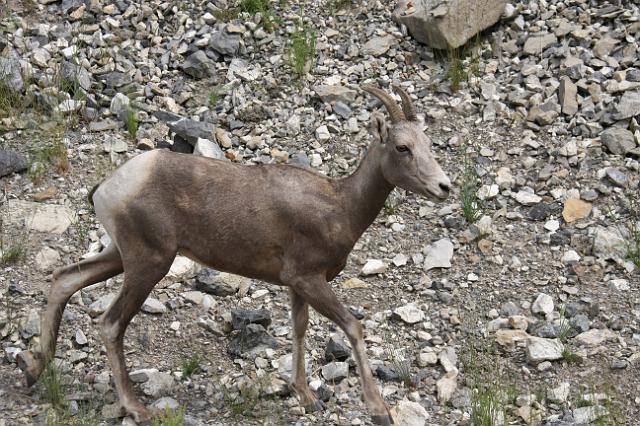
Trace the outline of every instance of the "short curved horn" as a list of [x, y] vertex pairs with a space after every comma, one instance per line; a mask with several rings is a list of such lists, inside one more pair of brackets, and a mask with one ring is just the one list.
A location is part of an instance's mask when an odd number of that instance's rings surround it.
[[417, 115], [415, 107], [409, 95], [399, 86], [393, 84], [394, 91], [401, 97], [402, 101], [402, 109], [407, 120], [412, 121], [417, 121]]
[[390, 115], [391, 121], [394, 124], [404, 120], [406, 120], [404, 114], [393, 98], [389, 94], [383, 90], [372, 86], [367, 85], [362, 87], [363, 90], [368, 92], [375, 96], [383, 103], [387, 110]]

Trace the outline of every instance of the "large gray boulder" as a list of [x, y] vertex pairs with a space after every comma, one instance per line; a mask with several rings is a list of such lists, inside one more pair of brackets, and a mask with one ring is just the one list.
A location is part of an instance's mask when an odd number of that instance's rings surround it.
[[475, 35], [496, 23], [504, 11], [507, 0], [484, 0], [479, 2], [475, 0], [400, 0], [395, 8], [393, 16], [395, 21], [406, 26], [413, 37], [420, 42], [437, 49], [451, 49], [460, 47]]

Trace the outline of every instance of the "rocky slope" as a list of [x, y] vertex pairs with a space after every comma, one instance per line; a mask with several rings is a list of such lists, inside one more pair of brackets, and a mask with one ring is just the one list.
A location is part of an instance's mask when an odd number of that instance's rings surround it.
[[[0, 8], [0, 180], [2, 184], [0, 304], [0, 425], [41, 424], [132, 424], [119, 416], [111, 378], [95, 321], [119, 289], [120, 276], [76, 294], [64, 313], [56, 364], [64, 386], [65, 408], [51, 409], [51, 388], [27, 389], [15, 361], [16, 353], [35, 344], [52, 269], [100, 250], [108, 241], [85, 199], [90, 189], [115, 167], [145, 149], [164, 148], [245, 163], [291, 163], [307, 165], [332, 178], [352, 172], [368, 142], [369, 114], [380, 105], [358, 89], [361, 84], [401, 84], [413, 97], [447, 173], [457, 184], [452, 198], [440, 205], [396, 189], [377, 220], [357, 245], [344, 272], [333, 283], [337, 293], [363, 321], [370, 359], [385, 398], [400, 424], [636, 424], [640, 414], [640, 309], [638, 259], [639, 246], [640, 114], [640, 10], [636, 3], [574, 0], [511, 2], [499, 22], [459, 50], [435, 51], [414, 41], [392, 18], [395, 2], [328, 1], [290, 2], [69, 1], [9, 1]], [[145, 404], [186, 408], [185, 424], [369, 424], [353, 362], [342, 332], [314, 313], [306, 339], [311, 385], [328, 405], [321, 413], [306, 413], [285, 385], [290, 371], [291, 329], [286, 291], [263, 283], [203, 269], [180, 257], [127, 330], [125, 353]]]

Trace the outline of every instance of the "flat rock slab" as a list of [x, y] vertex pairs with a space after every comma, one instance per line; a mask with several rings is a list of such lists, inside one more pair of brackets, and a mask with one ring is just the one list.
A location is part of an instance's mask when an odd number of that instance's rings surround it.
[[391, 410], [396, 426], [424, 426], [429, 416], [428, 412], [419, 403], [406, 400], [401, 400], [398, 405]]
[[410, 34], [418, 41], [436, 49], [453, 49], [461, 46], [481, 31], [495, 24], [500, 18], [507, 4], [507, 0], [485, 0], [481, 2], [470, 0], [450, 0], [446, 2], [430, 0], [399, 0], [393, 14], [393, 19], [397, 22], [406, 26]]
[[23, 226], [38, 232], [58, 234], [64, 233], [72, 223], [74, 215], [73, 211], [65, 206], [51, 204], [47, 204], [18, 200], [13, 200], [8, 203], [8, 209], [7, 220], [10, 225], [18, 227]]
[[562, 358], [562, 354], [564, 350], [564, 345], [557, 339], [550, 339], [531, 336], [528, 338], [526, 351], [527, 361], [532, 364], [536, 365], [541, 362], [546, 361], [554, 361]]
[[436, 268], [450, 268], [454, 249], [453, 244], [449, 239], [445, 238], [435, 242], [424, 249], [425, 260], [424, 261], [423, 267], [425, 271]]
[[588, 217], [592, 209], [592, 204], [578, 199], [569, 199], [565, 202], [562, 214], [565, 222], [569, 223], [573, 222], [577, 220], [583, 219]]

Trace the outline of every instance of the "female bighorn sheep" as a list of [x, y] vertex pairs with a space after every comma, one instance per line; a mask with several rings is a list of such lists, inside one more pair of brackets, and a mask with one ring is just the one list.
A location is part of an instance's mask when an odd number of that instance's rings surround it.
[[430, 141], [421, 129], [410, 97], [399, 87], [393, 87], [402, 99], [402, 110], [385, 91], [367, 85], [364, 90], [378, 97], [390, 114], [390, 126], [379, 112], [372, 115], [370, 129], [374, 139], [358, 169], [348, 178], [334, 180], [304, 168], [287, 165], [246, 166], [200, 157], [156, 150], [139, 155], [119, 168], [90, 195], [97, 215], [113, 242], [98, 255], [55, 271], [46, 309], [43, 315], [41, 340], [38, 349], [19, 353], [19, 363], [29, 385], [34, 384], [53, 357], [62, 313], [69, 298], [82, 288], [125, 272], [123, 288], [101, 319], [101, 331], [121, 405], [138, 422], [149, 420], [151, 414], [136, 397], [125, 366], [123, 339], [126, 328], [153, 288], [166, 274], [178, 252], [213, 268], [288, 287], [291, 300], [293, 325], [293, 373], [290, 385], [308, 410], [322, 407], [307, 383], [304, 358], [304, 339], [310, 306], [339, 326], [350, 340], [359, 372], [365, 400], [375, 423], [389, 426], [393, 420], [376, 386], [366, 356], [361, 324], [339, 301], [328, 283], [343, 269], [354, 244], [375, 219], [389, 194], [395, 186], [423, 195], [446, 199], [451, 183], [432, 154]]

